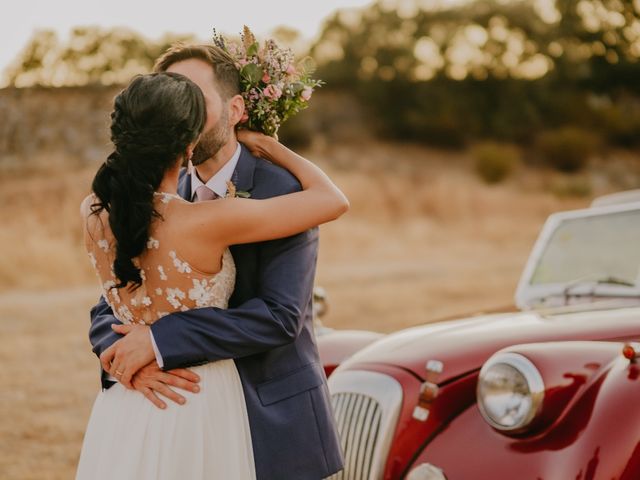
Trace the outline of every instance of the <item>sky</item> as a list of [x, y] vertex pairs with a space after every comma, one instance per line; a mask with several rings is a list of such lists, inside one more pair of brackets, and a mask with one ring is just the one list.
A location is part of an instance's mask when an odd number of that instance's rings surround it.
[[64, 39], [72, 27], [95, 25], [107, 28], [117, 26], [128, 27], [150, 38], [159, 38], [164, 32], [191, 33], [204, 40], [210, 39], [213, 26], [221, 33], [232, 34], [239, 33], [243, 25], [247, 25], [258, 35], [266, 34], [278, 26], [285, 25], [299, 30], [305, 38], [312, 39], [318, 32], [324, 19], [339, 8], [360, 7], [372, 3], [372, 0], [317, 0], [309, 2], [302, 0], [270, 0], [266, 1], [244, 0], [209, 1], [195, 0], [19, 0], [11, 2], [11, 8], [5, 8], [0, 18], [0, 73], [11, 62], [26, 44], [34, 29], [53, 29]]

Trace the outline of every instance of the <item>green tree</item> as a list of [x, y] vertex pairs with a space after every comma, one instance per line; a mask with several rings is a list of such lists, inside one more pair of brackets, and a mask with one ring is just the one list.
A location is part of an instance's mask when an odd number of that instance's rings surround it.
[[94, 84], [104, 84], [108, 85], [126, 83], [135, 74], [147, 72], [151, 69], [156, 58], [173, 43], [180, 41], [194, 41], [192, 36], [167, 35], [157, 41], [151, 41], [131, 30], [123, 28], [103, 29], [96, 27], [77, 27], [72, 30], [66, 42], [61, 42], [53, 31], [36, 31], [27, 45], [8, 69], [6, 73], [10, 85], [19, 87], [36, 86], [68, 86]]
[[[325, 22], [321, 35], [311, 51], [320, 64], [319, 75], [327, 80], [329, 87], [355, 89], [366, 105], [371, 106], [385, 133], [394, 136], [457, 146], [474, 137], [490, 137], [526, 142], [532, 141], [544, 129], [574, 124], [586, 128], [603, 128], [611, 131], [609, 140], [640, 138], [640, 111], [635, 111], [627, 99], [640, 95], [640, 19], [637, 2], [614, 0], [559, 0], [549, 9], [549, 3], [532, 0], [501, 2], [479, 0], [454, 7], [420, 8], [421, 2], [381, 0], [363, 9], [338, 12]], [[639, 118], [623, 128], [619, 118]], [[617, 120], [616, 128], [607, 119]]]

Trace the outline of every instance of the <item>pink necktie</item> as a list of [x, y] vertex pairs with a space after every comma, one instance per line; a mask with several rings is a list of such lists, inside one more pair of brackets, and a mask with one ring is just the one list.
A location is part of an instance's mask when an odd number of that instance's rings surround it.
[[200, 185], [196, 190], [196, 197], [197, 201], [204, 201], [213, 200], [219, 198], [217, 194], [212, 190], [205, 185]]

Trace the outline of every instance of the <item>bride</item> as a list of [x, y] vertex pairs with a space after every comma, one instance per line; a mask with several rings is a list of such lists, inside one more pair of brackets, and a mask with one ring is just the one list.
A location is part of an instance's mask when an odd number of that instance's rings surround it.
[[[226, 308], [234, 286], [235, 268], [228, 246], [290, 236], [339, 217], [348, 209], [348, 200], [320, 169], [274, 140], [256, 132], [240, 131], [238, 137], [250, 150], [290, 171], [301, 183], [303, 191], [264, 200], [235, 198], [189, 203], [176, 194], [181, 165], [190, 157], [206, 122], [205, 102], [201, 90], [184, 76], [173, 73], [156, 73], [136, 77], [115, 99], [111, 127], [111, 136], [115, 149], [95, 175], [91, 193], [81, 205], [87, 251], [101, 283], [105, 298], [122, 323], [152, 323], [168, 313], [202, 307]], [[76, 479], [255, 479], [251, 437], [242, 386], [233, 360], [223, 360], [192, 368], [200, 378], [200, 394], [185, 393], [186, 405], [169, 404], [164, 410], [157, 409], [139, 392], [126, 389], [119, 383], [98, 395], [87, 427]], [[118, 376], [117, 367], [109, 372]]]

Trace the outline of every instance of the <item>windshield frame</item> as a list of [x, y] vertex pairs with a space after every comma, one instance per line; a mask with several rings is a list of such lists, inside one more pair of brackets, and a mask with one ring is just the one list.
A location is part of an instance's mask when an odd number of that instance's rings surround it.
[[[541, 304], [541, 300], [551, 297], [564, 297], [566, 288], [571, 282], [566, 282], [539, 284], [530, 284], [537, 266], [548, 244], [556, 230], [567, 220], [607, 215], [626, 212], [640, 210], [640, 201], [614, 205], [600, 206], [555, 213], [549, 216], [542, 229], [531, 252], [516, 289], [515, 302], [519, 309], [526, 310]], [[594, 277], [593, 281], [585, 280], [584, 285], [576, 285], [571, 288], [568, 296], [581, 296], [640, 297], [640, 284], [636, 281], [635, 287], [621, 285], [597, 284]]]

